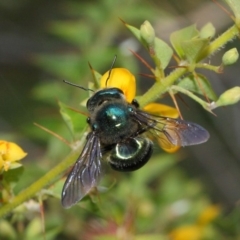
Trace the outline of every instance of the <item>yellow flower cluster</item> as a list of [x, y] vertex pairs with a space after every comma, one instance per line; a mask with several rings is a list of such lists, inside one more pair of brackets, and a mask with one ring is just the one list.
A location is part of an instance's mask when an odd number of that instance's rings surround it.
[[12, 142], [8, 142], [3, 140], [0, 140], [0, 173], [2, 170], [7, 171], [11, 168], [11, 164], [20, 160], [26, 156], [27, 154], [16, 144]]

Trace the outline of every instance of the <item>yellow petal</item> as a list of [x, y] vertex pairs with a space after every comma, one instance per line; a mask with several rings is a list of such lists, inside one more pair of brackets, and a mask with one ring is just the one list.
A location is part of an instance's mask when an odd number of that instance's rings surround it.
[[174, 118], [178, 118], [179, 117], [179, 113], [178, 113], [177, 109], [174, 108], [163, 104], [155, 103], [150, 103], [144, 107], [144, 110], [150, 113], [158, 116], [162, 116]]
[[203, 232], [202, 228], [196, 225], [186, 225], [188, 226], [184, 226], [174, 229], [170, 234], [170, 239], [173, 240], [201, 240], [202, 238]]
[[208, 207], [200, 214], [200, 215], [198, 219], [198, 224], [203, 225], [205, 225], [214, 220], [220, 213], [221, 208], [220, 207], [219, 205], [212, 205]]
[[173, 153], [179, 150], [180, 146], [172, 145], [174, 144], [170, 143], [166, 136], [166, 134], [165, 136], [162, 132], [162, 134], [158, 134], [160, 135], [158, 139], [157, 140], [158, 143], [163, 150], [169, 153]]
[[110, 87], [114, 87], [118, 88], [122, 90], [128, 102], [131, 103], [135, 96], [136, 92], [136, 83], [134, 75], [131, 72], [124, 68], [113, 68], [111, 71], [110, 78], [109, 75], [109, 71], [104, 74], [100, 80], [100, 87], [103, 88]]
[[1, 159], [4, 161], [12, 162], [21, 160], [23, 158], [27, 155], [18, 145], [12, 142], [8, 142], [3, 140], [0, 140], [0, 151]]
[[4, 162], [1, 155], [0, 156], [0, 173], [4, 165]]
[[[154, 103], [150, 103], [144, 107], [144, 110], [154, 115], [159, 116], [174, 118], [177, 118], [179, 115], [178, 110], [174, 108], [163, 104]], [[172, 153], [177, 151], [180, 147], [181, 146], [174, 145], [170, 142], [164, 133], [159, 133], [157, 139], [157, 141], [161, 148], [167, 152]], [[171, 130], [171, 127], [170, 128]]]

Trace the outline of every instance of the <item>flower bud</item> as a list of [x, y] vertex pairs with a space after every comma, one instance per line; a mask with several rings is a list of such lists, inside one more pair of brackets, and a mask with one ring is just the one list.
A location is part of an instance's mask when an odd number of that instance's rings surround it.
[[216, 103], [216, 104], [218, 107], [221, 106], [231, 105], [237, 103], [240, 99], [240, 87], [236, 87], [232, 88], [224, 92], [219, 98]]
[[8, 142], [4, 140], [0, 140], [0, 172], [3, 168], [6, 172], [11, 166], [12, 164], [14, 167], [14, 162], [18, 161], [25, 157], [27, 154], [16, 144], [12, 142]]
[[141, 25], [140, 29], [140, 33], [143, 40], [144, 39], [148, 45], [152, 45], [154, 42], [155, 36], [155, 32], [152, 26], [149, 22], [150, 21], [146, 21]]
[[233, 64], [238, 60], [239, 54], [236, 48], [233, 48], [228, 51], [226, 52], [225, 53], [222, 58], [222, 62], [224, 66]]
[[213, 23], [208, 23], [202, 27], [200, 31], [200, 37], [203, 38], [210, 38], [211, 40], [212, 36], [213, 38], [216, 32], [216, 30], [212, 24]]

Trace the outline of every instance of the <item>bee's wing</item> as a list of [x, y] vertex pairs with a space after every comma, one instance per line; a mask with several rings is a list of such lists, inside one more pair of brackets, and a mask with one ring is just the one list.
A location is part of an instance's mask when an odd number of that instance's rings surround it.
[[62, 204], [64, 208], [68, 208], [75, 204], [83, 198], [92, 188], [97, 186], [101, 173], [101, 151], [99, 138], [92, 132], [90, 132], [87, 137], [87, 141], [77, 161], [68, 176], [63, 187], [62, 194]]
[[173, 148], [173, 146], [183, 146], [194, 145], [202, 143], [207, 141], [209, 137], [209, 132], [199, 125], [194, 123], [185, 121], [183, 120], [157, 116], [149, 114], [145, 111], [137, 110], [135, 116], [136, 120], [140, 123], [140, 128], [142, 132], [148, 131], [154, 135], [160, 142], [162, 146], [167, 149]]

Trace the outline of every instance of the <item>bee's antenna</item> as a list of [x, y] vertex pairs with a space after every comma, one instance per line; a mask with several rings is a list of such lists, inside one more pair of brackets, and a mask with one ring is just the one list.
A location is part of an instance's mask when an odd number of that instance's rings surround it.
[[82, 86], [69, 82], [65, 80], [63, 80], [63, 82], [68, 84], [82, 89], [86, 91], [90, 91], [94, 92], [94, 90], [82, 87]]
[[117, 57], [117, 55], [115, 55], [112, 63], [110, 69], [108, 77], [107, 77], [105, 86], [107, 87], [107, 83], [110, 78], [110, 77], [112, 70], [113, 67], [116, 61]]

